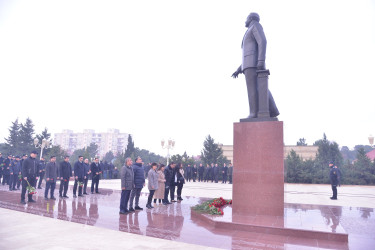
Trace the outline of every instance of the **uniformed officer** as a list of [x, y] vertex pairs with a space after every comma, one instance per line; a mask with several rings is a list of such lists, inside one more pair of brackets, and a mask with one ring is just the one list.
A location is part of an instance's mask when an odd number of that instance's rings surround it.
[[12, 161], [10, 169], [9, 189], [10, 191], [15, 190], [16, 190], [16, 185], [18, 181], [19, 178], [18, 177], [20, 173], [21, 169], [19, 164], [20, 158], [19, 156], [16, 156], [14, 161]]
[[[26, 189], [28, 185], [35, 187], [36, 182], [38, 179], [38, 164], [39, 166], [37, 159], [36, 160], [37, 153], [36, 151], [32, 151], [30, 155], [30, 157], [23, 161], [22, 170], [22, 174], [23, 178], [22, 182], [21, 201], [22, 204], [26, 204], [25, 197], [26, 192], [27, 190]], [[37, 202], [31, 198], [33, 194], [28, 193], [28, 202]]]
[[223, 177], [222, 183], [226, 183], [227, 181], [228, 167], [227, 168], [226, 163], [224, 163], [222, 171]]
[[330, 171], [330, 176], [331, 186], [333, 193], [332, 197], [329, 198], [332, 200], [337, 200], [337, 187], [339, 179], [338, 174], [338, 172], [337, 168], [334, 167], [334, 163], [332, 162], [329, 163]]
[[46, 167], [45, 158], [43, 157], [41, 157], [39, 164], [39, 176], [40, 178], [38, 184], [38, 189], [42, 189], [41, 185], [46, 171]]
[[84, 195], [88, 195], [87, 190], [87, 185], [89, 177], [91, 172], [90, 169], [89, 160], [86, 158], [84, 161], [84, 182], [83, 193]]

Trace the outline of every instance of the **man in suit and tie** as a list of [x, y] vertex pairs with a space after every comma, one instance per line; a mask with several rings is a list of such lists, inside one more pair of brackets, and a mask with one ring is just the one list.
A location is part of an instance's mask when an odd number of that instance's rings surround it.
[[244, 36], [242, 43], [242, 64], [232, 75], [233, 78], [237, 78], [240, 73], [245, 74], [248, 92], [250, 111], [249, 119], [260, 118], [260, 114], [258, 117], [259, 105], [261, 98], [267, 98], [268, 94], [269, 116], [267, 117], [277, 117], [279, 113], [271, 93], [268, 89], [265, 96], [259, 95], [259, 91], [263, 87], [258, 85], [258, 73], [266, 70], [265, 66], [266, 52], [267, 41], [261, 25], [259, 22], [260, 18], [257, 13], [250, 13], [244, 25], [248, 28]]

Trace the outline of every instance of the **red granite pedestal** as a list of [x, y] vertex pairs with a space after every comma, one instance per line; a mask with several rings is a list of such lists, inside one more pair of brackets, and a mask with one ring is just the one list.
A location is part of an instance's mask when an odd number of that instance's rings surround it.
[[284, 213], [284, 176], [283, 153], [284, 144], [283, 143], [283, 122], [279, 121], [265, 121], [263, 122], [246, 122], [234, 123], [234, 144], [233, 193], [233, 218], [237, 215], [256, 215], [279, 216], [283, 217]]

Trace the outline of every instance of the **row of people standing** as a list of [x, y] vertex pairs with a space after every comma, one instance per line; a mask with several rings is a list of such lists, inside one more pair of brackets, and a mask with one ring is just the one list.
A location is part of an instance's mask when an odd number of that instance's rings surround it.
[[[222, 167], [219, 167], [218, 164], [211, 163], [211, 165], [207, 164], [205, 168], [202, 163], [198, 168], [198, 181], [201, 182], [209, 182], [209, 181], [217, 183], [219, 182], [219, 179], [221, 179], [223, 184], [227, 183], [232, 184], [233, 170], [233, 166], [230, 162], [229, 166], [228, 166], [224, 163]], [[195, 169], [193, 166], [193, 171], [194, 173]], [[195, 181], [194, 177], [193, 176], [193, 181]]]
[[[154, 208], [152, 204], [153, 199], [155, 205], [158, 199], [160, 204], [162, 201], [164, 205], [172, 204], [171, 202], [177, 202], [174, 200], [175, 188], [177, 186], [177, 198], [180, 202], [183, 200], [181, 195], [183, 186], [185, 182], [184, 171], [180, 163], [176, 169], [176, 164], [172, 162], [167, 168], [162, 164], [158, 166], [156, 163], [152, 163], [150, 169], [147, 174], [149, 194], [146, 207], [150, 209]], [[139, 198], [142, 190], [145, 185], [145, 169], [144, 169], [141, 157], [137, 157], [134, 165], [132, 159], [128, 157], [125, 161], [125, 164], [120, 171], [121, 185], [122, 190], [120, 204], [120, 214], [125, 214], [133, 212], [136, 210], [144, 210], [139, 205]], [[168, 199], [168, 195], [170, 195], [171, 201], [170, 203]]]

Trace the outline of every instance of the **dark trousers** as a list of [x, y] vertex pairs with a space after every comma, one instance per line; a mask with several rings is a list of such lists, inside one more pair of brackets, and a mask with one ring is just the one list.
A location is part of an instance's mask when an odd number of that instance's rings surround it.
[[208, 182], [210, 178], [209, 174], [206, 174], [204, 179], [205, 183], [207, 181]]
[[215, 183], [218, 183], [218, 174], [214, 174], [214, 177]]
[[229, 175], [229, 183], [232, 184], [232, 175]]
[[191, 173], [187, 173], [187, 179], [186, 177], [187, 181], [189, 181], [190, 183], [191, 177]]
[[222, 183], [226, 183], [227, 181], [227, 174], [224, 173], [223, 175], [223, 179]]
[[332, 188], [333, 194], [332, 198], [337, 199], [337, 185], [332, 185]]
[[120, 202], [120, 211], [128, 211], [128, 203], [130, 196], [131, 190], [122, 190]]
[[[27, 181], [23, 179], [22, 182], [21, 199], [21, 200], [25, 200], [25, 196], [27, 191], [26, 188], [28, 185]], [[28, 179], [28, 183], [29, 182], [31, 186], [35, 187], [36, 181], [36, 177], [29, 177]], [[29, 201], [32, 200], [32, 195], [28, 194], [28, 199]]]
[[11, 173], [9, 180], [8, 185], [9, 183], [9, 190], [13, 190], [14, 175], [12, 174]]
[[150, 205], [151, 206], [152, 199], [155, 192], [155, 190], [149, 190], [150, 192], [149, 193], [147, 205]]
[[168, 198], [169, 192], [169, 186], [167, 187], [166, 185], [165, 190], [164, 196], [163, 203], [165, 203], [169, 202]]
[[198, 181], [201, 182], [203, 181], [203, 174], [204, 173], [200, 174], [199, 175]]
[[175, 185], [174, 182], [171, 186], [170, 184], [170, 197], [171, 201], [174, 200], [175, 189]]
[[96, 193], [100, 192], [98, 190], [99, 180], [99, 176], [97, 176], [92, 179], [91, 188], [91, 193], [95, 192], [94, 191], [94, 184], [95, 186], [95, 191]]
[[82, 195], [82, 186], [78, 184], [80, 183], [77, 182], [82, 182], [82, 179], [75, 179], [74, 185], [73, 188], [73, 194], [76, 195], [77, 187], [78, 186], [79, 186], [78, 189], [78, 195]]
[[83, 193], [86, 194], [87, 194], [87, 188], [88, 178], [87, 176], [85, 180], [84, 178], [84, 182]]
[[18, 189], [20, 187], [20, 183], [21, 183], [17, 174], [16, 174], [14, 175], [13, 176], [13, 185], [12, 189], [14, 190], [16, 189], [16, 185]]
[[40, 188], [44, 177], [45, 173], [43, 170], [41, 173], [40, 171], [40, 178], [38, 184], [38, 188]]
[[9, 184], [10, 175], [3, 175], [2, 185], [8, 184], [7, 185]]
[[48, 196], [49, 189], [51, 189], [50, 194], [51, 199], [53, 196], [54, 198], [54, 192], [56, 184], [56, 182], [54, 181], [48, 181], [47, 180], [45, 189], [45, 193], [44, 197], [47, 198]]
[[60, 182], [59, 195], [62, 196], [66, 196], [67, 194], [68, 189], [69, 185], [69, 181], [70, 180], [66, 179], [68, 181], [61, 180]]
[[[259, 96], [258, 89], [258, 85], [257, 81], [258, 81], [256, 70], [257, 72], [257, 68], [253, 67], [255, 68], [248, 68], [244, 70], [245, 77], [247, 86], [250, 111], [250, 115], [254, 115], [256, 117], [258, 113], [259, 107], [259, 102], [260, 102], [259, 98], [267, 98], [264, 96]], [[270, 91], [268, 89], [268, 97], [270, 116], [272, 116], [270, 117], [277, 116], [279, 113], [272, 95]]]
[[197, 177], [197, 175], [195, 174], [193, 174], [193, 182], [195, 182]]
[[133, 203], [135, 197], [135, 207], [138, 207], [139, 205], [139, 200], [142, 188], [136, 188], [132, 189], [130, 197], [130, 201], [129, 208], [133, 208]]
[[178, 183], [177, 186], [177, 197], [180, 198], [181, 198], [182, 189], [183, 187], [183, 183]]

